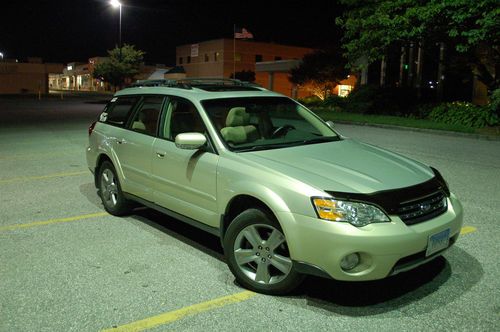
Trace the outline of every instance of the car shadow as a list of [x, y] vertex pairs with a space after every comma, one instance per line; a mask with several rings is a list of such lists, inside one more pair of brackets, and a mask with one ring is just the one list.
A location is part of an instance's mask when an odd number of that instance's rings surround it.
[[393, 312], [396, 318], [402, 315], [413, 316], [439, 309], [455, 300], [479, 282], [484, 273], [481, 264], [472, 256], [459, 247], [455, 246], [448, 250], [444, 257], [440, 257], [415, 269], [381, 280], [362, 282], [345, 282], [325, 279], [317, 277], [308, 277], [292, 296], [280, 298], [286, 302], [299, 300], [313, 310], [319, 310], [325, 313], [352, 316], [367, 316]]
[[[308, 276], [301, 285], [291, 295], [274, 298], [287, 304], [306, 307], [311, 310], [320, 311], [327, 315], [365, 316], [391, 312], [399, 316], [403, 314], [412, 316], [438, 309], [447, 304], [452, 302], [477, 284], [483, 276], [484, 272], [479, 261], [464, 250], [455, 245], [446, 252], [444, 257], [440, 257], [415, 269], [381, 280], [361, 282], [346, 282], [312, 276]], [[221, 262], [225, 262], [222, 246], [218, 237], [169, 216], [148, 208], [139, 208], [129, 217], [187, 244]], [[102, 207], [94, 186], [90, 183], [80, 186], [80, 191], [91, 202], [97, 206]], [[231, 275], [229, 279], [224, 281], [238, 285]], [[229, 272], [221, 278], [226, 279]]]

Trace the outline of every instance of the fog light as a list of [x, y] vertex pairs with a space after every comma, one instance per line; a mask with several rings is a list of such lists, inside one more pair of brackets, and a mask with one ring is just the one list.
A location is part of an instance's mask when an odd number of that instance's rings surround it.
[[358, 253], [353, 253], [343, 257], [340, 263], [341, 268], [345, 271], [347, 271], [351, 270], [356, 267], [359, 263], [360, 262], [360, 258]]

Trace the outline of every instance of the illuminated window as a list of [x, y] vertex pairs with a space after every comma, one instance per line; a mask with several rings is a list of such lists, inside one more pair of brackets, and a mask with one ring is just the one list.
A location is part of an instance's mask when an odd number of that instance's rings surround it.
[[241, 61], [241, 53], [235, 53], [234, 56], [234, 60], [237, 62]]
[[220, 54], [219, 52], [214, 52], [214, 61], [216, 61], [217, 62], [219, 58]]
[[352, 91], [353, 87], [354, 86], [348, 85], [338, 85], [338, 95], [341, 97], [345, 97]]

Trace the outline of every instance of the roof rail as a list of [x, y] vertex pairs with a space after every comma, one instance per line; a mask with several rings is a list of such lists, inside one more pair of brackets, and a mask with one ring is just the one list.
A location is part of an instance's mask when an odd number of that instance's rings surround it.
[[145, 80], [140, 80], [127, 86], [126, 88], [147, 87], [173, 87], [187, 89], [191, 89], [195, 87], [256, 87], [254, 88], [261, 87], [257, 84], [253, 83], [239, 80], [235, 79], [219, 78], [183, 78], [181, 79], [167, 79]]

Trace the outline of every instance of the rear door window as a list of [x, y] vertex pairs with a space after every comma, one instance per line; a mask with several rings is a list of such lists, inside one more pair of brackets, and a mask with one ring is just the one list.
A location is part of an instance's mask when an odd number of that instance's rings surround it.
[[160, 115], [164, 99], [164, 96], [145, 96], [138, 107], [137, 106], [138, 110], [135, 114], [130, 124], [132, 130], [143, 133], [148, 135], [155, 136], [157, 131], [159, 115]]
[[104, 110], [100, 117], [100, 121], [117, 126], [124, 127], [126, 123], [128, 118], [139, 98], [136, 96], [124, 96], [120, 97], [114, 97], [107, 106]]

